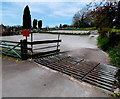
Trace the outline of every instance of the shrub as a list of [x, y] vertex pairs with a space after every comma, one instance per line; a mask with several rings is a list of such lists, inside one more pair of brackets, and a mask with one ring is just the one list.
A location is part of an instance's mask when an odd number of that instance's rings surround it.
[[108, 37], [108, 33], [110, 33], [112, 29], [110, 28], [100, 28], [99, 33], [101, 37]]
[[115, 65], [119, 67], [120, 67], [120, 43], [119, 45], [113, 48], [110, 48], [112, 49], [108, 51], [109, 55], [111, 59], [111, 62]]
[[103, 37], [99, 36], [98, 39], [98, 46], [104, 50], [105, 52], [109, 47], [109, 38], [105, 37]]

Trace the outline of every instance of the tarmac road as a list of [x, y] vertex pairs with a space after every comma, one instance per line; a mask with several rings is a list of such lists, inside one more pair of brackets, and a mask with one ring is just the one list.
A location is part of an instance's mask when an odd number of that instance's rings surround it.
[[72, 80], [68, 77], [63, 75], [63, 74], [49, 70], [46, 69], [41, 66], [41, 65], [39, 66], [33, 63], [24, 61], [20, 62], [16, 62], [15, 60], [9, 59], [3, 59], [2, 62], [2, 96], [5, 97], [110, 97], [105, 93], [103, 92], [99, 89], [92, 86], [88, 84], [83, 82], [79, 82], [74, 80]]

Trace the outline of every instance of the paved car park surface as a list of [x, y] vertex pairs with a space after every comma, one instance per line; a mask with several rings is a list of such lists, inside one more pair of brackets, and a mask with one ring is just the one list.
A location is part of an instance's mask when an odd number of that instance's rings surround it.
[[[39, 64], [39, 66], [34, 63], [30, 62], [22, 61], [17, 62], [8, 58], [9, 59], [3, 59], [2, 62], [2, 72], [3, 76], [2, 81], [2, 95], [5, 97], [53, 97], [51, 96], [56, 97], [108, 97], [108, 95], [99, 89], [92, 86], [92, 85], [82, 82], [75, 81], [70, 79], [70, 78], [63, 75], [62, 73], [58, 72], [54, 72], [50, 69], [48, 70], [42, 67], [45, 67]], [[82, 36], [62, 35], [61, 34], [60, 39], [62, 39], [61, 46], [60, 45], [61, 52], [68, 51], [70, 51], [67, 53], [73, 57], [77, 57], [85, 59], [92, 61], [108, 64], [108, 58], [107, 54], [102, 52], [101, 50], [97, 48], [97, 37]], [[34, 35], [34, 39], [35, 41], [40, 40], [53, 39], [57, 39], [57, 35], [47, 34], [41, 34], [35, 33]], [[18, 41], [24, 38], [23, 37], [22, 35], [16, 36], [7, 36], [2, 39], [9, 40]], [[27, 39], [30, 40], [30, 38]], [[72, 39], [72, 43], [71, 41]]]

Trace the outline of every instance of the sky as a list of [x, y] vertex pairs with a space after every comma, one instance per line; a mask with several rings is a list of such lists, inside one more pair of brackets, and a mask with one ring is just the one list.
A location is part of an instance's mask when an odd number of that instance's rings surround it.
[[43, 24], [43, 27], [49, 26], [50, 27], [59, 26], [59, 24], [72, 24], [72, 19], [75, 13], [81, 9], [92, 0], [54, 0], [56, 1], [52, 0], [35, 0], [31, 1], [33, 0], [2, 0], [2, 2], [0, 2], [0, 20], [1, 24], [4, 24], [5, 26], [10, 25], [8, 26], [22, 25], [23, 13], [25, 6], [28, 5], [30, 9], [31, 17], [32, 22], [34, 20], [32, 19], [42, 20]]

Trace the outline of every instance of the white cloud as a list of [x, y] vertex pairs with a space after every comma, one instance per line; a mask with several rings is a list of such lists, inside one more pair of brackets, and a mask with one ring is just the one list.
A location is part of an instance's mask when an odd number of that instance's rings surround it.
[[31, 11], [37, 13], [44, 13], [44, 11], [42, 9], [34, 8], [31, 7]]
[[67, 3], [52, 3], [56, 6], [54, 8], [53, 4], [51, 7], [49, 4], [50, 9], [52, 9], [52, 13], [49, 14], [49, 16], [60, 17], [62, 16], [63, 17], [73, 16], [78, 10], [82, 9], [85, 5], [86, 4], [83, 4], [80, 2], [69, 3], [71, 2]]
[[4, 2], [82, 2], [87, 3], [95, 0], [1, 0]]
[[[4, 15], [2, 16], [6, 16], [4, 18], [5, 21], [7, 18], [8, 17], [13, 19], [14, 18], [15, 18], [14, 22], [16, 19], [18, 24], [22, 23], [22, 16], [24, 8], [27, 5], [29, 5], [31, 13], [32, 19], [33, 20], [34, 18], [40, 20], [38, 19], [42, 19], [45, 23], [45, 26], [50, 23], [51, 23], [51, 21], [56, 21], [56, 19], [58, 23], [68, 23], [64, 20], [66, 20], [69, 18], [68, 17], [72, 19], [73, 15], [79, 10], [83, 7], [84, 7], [85, 3], [77, 2], [28, 2], [24, 1], [26, 2], [6, 2], [10, 5], [8, 6], [7, 7], [5, 3], [3, 9], [3, 13]], [[5, 22], [5, 23], [9, 24], [6, 22]], [[9, 22], [10, 24], [10, 19]], [[57, 23], [53, 23], [56, 24], [57, 24]], [[55, 16], [55, 20], [54, 19]], [[67, 19], [65, 19], [66, 17]], [[59, 20], [61, 21], [58, 21]]]
[[2, 4], [0, 2], [0, 25], [2, 22]]
[[73, 14], [74, 14], [80, 9], [74, 8], [65, 8], [67, 9], [63, 9], [55, 11], [48, 16], [52, 16], [63, 17], [73, 16]]
[[65, 2], [44, 2], [40, 3], [39, 1], [39, 3], [33, 2], [20, 2], [22, 3], [15, 2], [14, 5], [16, 6], [24, 9], [25, 4], [26, 5], [29, 5], [31, 13], [32, 12], [34, 12], [38, 14], [46, 14], [48, 16], [52, 16], [56, 17], [61, 16], [65, 17], [66, 16], [71, 16], [84, 6], [86, 4], [84, 4], [80, 2], [76, 2], [72, 3], [68, 2], [69, 3]]
[[57, 11], [53, 12], [54, 13], [50, 16], [71, 16], [69, 14], [65, 13], [62, 11]]

